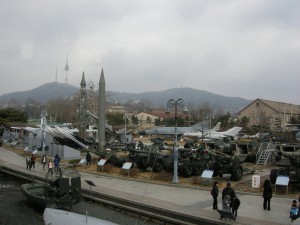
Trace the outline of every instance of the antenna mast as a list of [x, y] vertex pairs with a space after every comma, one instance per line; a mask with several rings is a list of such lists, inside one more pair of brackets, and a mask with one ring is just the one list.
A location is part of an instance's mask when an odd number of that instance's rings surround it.
[[57, 84], [57, 65], [56, 68], [56, 72], [55, 81]]

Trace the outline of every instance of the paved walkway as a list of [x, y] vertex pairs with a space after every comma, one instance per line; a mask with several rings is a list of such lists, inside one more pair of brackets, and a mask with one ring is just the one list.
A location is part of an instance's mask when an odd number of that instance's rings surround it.
[[[80, 172], [82, 179], [82, 187], [88, 189], [91, 187], [84, 180], [91, 180], [96, 186], [91, 189], [94, 191], [111, 194], [116, 196], [123, 197], [136, 201], [164, 208], [175, 211], [190, 214], [208, 219], [220, 223], [218, 211], [212, 210], [212, 198], [209, 191], [196, 188], [183, 187], [179, 184], [173, 185], [164, 185], [135, 181], [107, 176]], [[237, 194], [241, 201], [241, 204], [236, 221], [227, 220], [227, 224], [260, 224], [264, 225], [271, 224], [273, 225], [300, 224], [300, 218], [292, 223], [289, 218], [289, 211], [292, 199], [288, 198], [274, 196], [271, 201], [271, 211], [263, 210], [262, 204], [264, 199], [260, 196], [241, 192]], [[13, 152], [0, 147], [0, 166], [4, 165], [17, 170], [26, 170], [25, 158], [16, 154]], [[29, 174], [35, 174], [44, 176], [47, 171], [43, 171], [42, 165], [37, 161], [35, 170], [28, 171]], [[221, 208], [221, 197], [219, 197], [219, 208]]]

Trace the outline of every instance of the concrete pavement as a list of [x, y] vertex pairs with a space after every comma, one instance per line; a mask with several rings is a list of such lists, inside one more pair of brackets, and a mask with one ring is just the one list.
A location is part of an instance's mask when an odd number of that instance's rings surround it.
[[[94, 191], [105, 193], [129, 199], [135, 201], [175, 211], [179, 213], [183, 212], [191, 215], [208, 219], [217, 223], [220, 223], [218, 211], [212, 210], [212, 198], [209, 191], [196, 188], [170, 184], [171, 185], [164, 185], [117, 178], [109, 176], [80, 172], [82, 180], [82, 187], [88, 189], [91, 187], [84, 180], [91, 180], [96, 186], [91, 189]], [[289, 218], [289, 212], [291, 205], [293, 199], [277, 196], [275, 195], [271, 200], [271, 211], [262, 210], [263, 199], [261, 195], [256, 195], [244, 192], [236, 192], [241, 201], [241, 205], [238, 212], [237, 221], [227, 220], [226, 224], [260, 224], [264, 225], [271, 224], [275, 225], [300, 224], [300, 218], [292, 223]], [[13, 169], [26, 171], [25, 159], [26, 158], [2, 147], [0, 149], [0, 166], [7, 166]], [[36, 170], [27, 170], [28, 174], [35, 174], [43, 177], [47, 171], [43, 171], [42, 165], [38, 162], [36, 164]], [[219, 197], [219, 208], [221, 208], [221, 197]]]

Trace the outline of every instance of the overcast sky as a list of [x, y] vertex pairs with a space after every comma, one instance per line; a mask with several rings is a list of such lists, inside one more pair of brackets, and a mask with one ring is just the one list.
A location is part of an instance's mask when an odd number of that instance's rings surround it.
[[171, 0], [53, 0], [49, 1], [33, 0], [0, 0], [0, 65], [1, 71], [0, 94], [29, 90], [56, 80], [56, 67], [57, 69], [57, 82], [64, 83], [66, 78], [65, 64], [68, 53], [69, 70], [67, 75], [69, 84], [79, 87], [83, 71], [87, 82], [92, 81], [98, 89], [101, 70], [103, 67], [107, 90], [137, 93], [148, 91], [157, 91], [181, 87], [189, 87], [222, 95], [250, 99], [262, 98], [269, 100], [300, 104], [300, 0], [292, 0]]

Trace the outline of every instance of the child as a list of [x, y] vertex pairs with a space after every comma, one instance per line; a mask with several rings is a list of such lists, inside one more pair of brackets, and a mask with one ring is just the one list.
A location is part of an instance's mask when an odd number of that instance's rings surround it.
[[53, 174], [53, 164], [51, 159], [49, 159], [48, 164], [48, 173], [51, 173], [51, 177]]
[[292, 206], [290, 211], [290, 215], [291, 221], [292, 222], [298, 218], [298, 213], [299, 209], [297, 205], [297, 201], [295, 200], [292, 201]]

